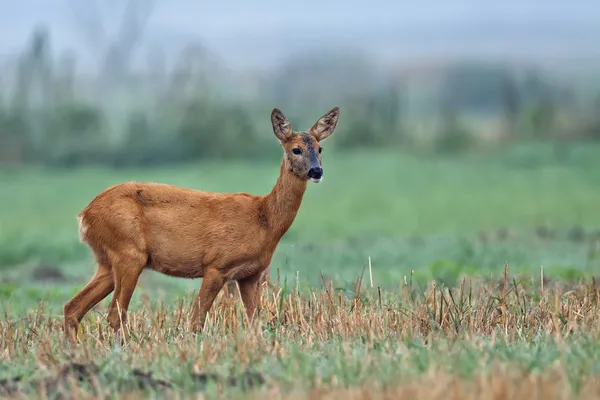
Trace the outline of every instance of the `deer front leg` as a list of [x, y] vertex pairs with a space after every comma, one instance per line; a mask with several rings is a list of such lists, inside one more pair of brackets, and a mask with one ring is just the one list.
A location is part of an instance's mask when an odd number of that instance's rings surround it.
[[264, 279], [263, 273], [262, 271], [252, 276], [239, 281], [238, 281], [241, 297], [250, 323], [252, 323], [257, 313], [260, 297], [261, 284]]
[[264, 271], [262, 271], [260, 275], [260, 279], [259, 286], [261, 287], [266, 285], [267, 286], [272, 287], [271, 283], [270, 282], [270, 269], [271, 265], [269, 264]]
[[203, 330], [207, 314], [211, 307], [217, 295], [224, 285], [226, 280], [222, 273], [215, 269], [205, 270], [205, 273], [198, 296], [192, 307], [191, 326], [193, 332], [199, 333]]

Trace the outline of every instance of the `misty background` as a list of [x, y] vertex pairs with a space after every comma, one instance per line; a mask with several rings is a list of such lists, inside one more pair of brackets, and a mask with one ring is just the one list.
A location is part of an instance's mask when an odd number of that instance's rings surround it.
[[[373, 58], [376, 63], [388, 66], [416, 57], [487, 57], [505, 60], [524, 58], [528, 60], [552, 63], [563, 62], [597, 61], [600, 51], [596, 43], [600, 35], [600, 6], [593, 0], [563, 1], [514, 1], [468, 0], [404, 2], [384, 1], [307, 1], [286, 3], [266, 0], [205, 2], [148, 0], [138, 2], [141, 32], [136, 50], [141, 59], [150, 50], [160, 48], [170, 60], [192, 42], [199, 42], [219, 55], [227, 64], [237, 68], [254, 67], [272, 67], [291, 55], [319, 47], [352, 48]], [[14, 57], [21, 50], [35, 25], [42, 24], [51, 29], [55, 51], [77, 51], [80, 64], [91, 67], [98, 63], [99, 51], [109, 38], [118, 39], [127, 0], [79, 2], [71, 0], [26, 0], [17, 3], [4, 1], [0, 22], [3, 55]]]
[[449, 151], [470, 149], [527, 138], [594, 137], [598, 131], [600, 36], [600, 5], [592, 1], [560, 2], [427, 1], [415, 2], [369, 1], [339, 1], [279, 3], [265, 0], [249, 2], [207, 2], [146, 0], [97, 0], [82, 2], [71, 0], [28, 0], [17, 3], [4, 2], [0, 20], [0, 109], [0, 159], [2, 163], [61, 165], [101, 164], [115, 166], [177, 162], [188, 159], [230, 157], [259, 157], [278, 153], [276, 142], [268, 135], [270, 109], [280, 107], [296, 125], [314, 124], [314, 119], [336, 105], [342, 108], [341, 130], [347, 131], [335, 145], [351, 148], [397, 146], [405, 151]]

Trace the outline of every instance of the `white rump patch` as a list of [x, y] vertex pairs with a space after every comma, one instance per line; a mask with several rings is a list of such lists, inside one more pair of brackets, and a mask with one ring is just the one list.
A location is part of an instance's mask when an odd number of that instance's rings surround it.
[[85, 242], [85, 236], [88, 228], [87, 227], [84, 223], [83, 220], [83, 216], [78, 216], [77, 219], [78, 219], [79, 229], [79, 238], [81, 242]]

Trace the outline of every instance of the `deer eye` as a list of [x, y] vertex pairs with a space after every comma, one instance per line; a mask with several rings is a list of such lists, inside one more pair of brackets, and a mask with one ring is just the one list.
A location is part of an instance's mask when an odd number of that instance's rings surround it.
[[319, 147], [318, 152], [320, 154], [321, 154], [323, 149], [321, 148], [323, 147]]
[[293, 154], [297, 155], [301, 155], [302, 154], [302, 150], [299, 148], [295, 148], [292, 150]]

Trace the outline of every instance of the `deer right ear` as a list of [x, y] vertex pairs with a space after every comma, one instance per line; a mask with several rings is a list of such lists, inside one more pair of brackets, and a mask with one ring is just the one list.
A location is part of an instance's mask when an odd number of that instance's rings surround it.
[[333, 132], [337, 124], [339, 116], [339, 107], [335, 107], [318, 120], [315, 124], [311, 129], [311, 132], [315, 138], [319, 141], [323, 141], [327, 139]]
[[290, 139], [293, 133], [290, 122], [287, 119], [279, 109], [275, 108], [272, 112], [271, 116], [272, 124], [275, 136], [283, 143]]

